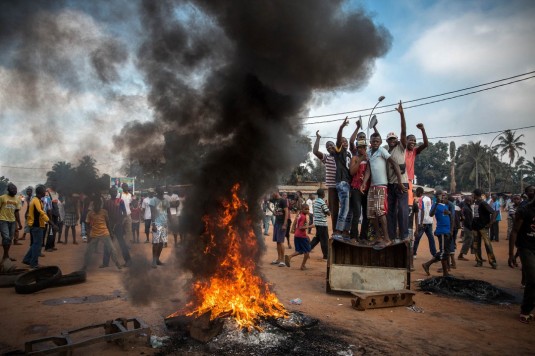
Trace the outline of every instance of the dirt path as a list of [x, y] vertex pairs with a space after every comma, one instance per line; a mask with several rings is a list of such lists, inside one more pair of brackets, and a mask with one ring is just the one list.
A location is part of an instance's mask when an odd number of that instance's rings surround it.
[[[266, 236], [267, 251], [262, 260], [262, 272], [272, 284], [278, 297], [289, 310], [298, 310], [317, 318], [323, 323], [342, 328], [351, 344], [363, 347], [368, 354], [532, 354], [535, 346], [535, 324], [526, 325], [517, 321], [519, 305], [484, 305], [458, 299], [425, 294], [417, 289], [417, 280], [426, 278], [420, 266], [429, 256], [426, 240], [421, 240], [418, 257], [415, 261], [416, 271], [411, 275], [412, 289], [417, 291], [414, 300], [424, 313], [416, 313], [403, 307], [358, 311], [352, 308], [349, 295], [333, 295], [325, 293], [326, 263], [322, 260], [320, 250], [314, 251], [307, 271], [299, 270], [300, 257], [296, 257], [291, 268], [273, 266], [268, 263], [276, 257], [275, 246], [270, 236]], [[164, 317], [175, 311], [180, 296], [173, 291], [179, 288], [171, 284], [167, 293], [162, 293], [146, 305], [134, 305], [123, 284], [125, 279], [136, 277], [134, 272], [118, 271], [111, 267], [104, 269], [96, 268], [90, 271], [86, 283], [74, 286], [48, 289], [29, 295], [17, 295], [12, 287], [0, 289], [0, 326], [3, 331], [0, 335], [0, 354], [15, 348], [23, 349], [25, 341], [60, 333], [61, 331], [95, 323], [100, 323], [113, 318], [138, 316], [150, 325], [154, 335], [165, 336]], [[460, 278], [471, 278], [485, 280], [514, 295], [521, 296], [520, 271], [507, 268], [507, 242], [505, 238], [506, 224], [502, 221], [500, 242], [493, 244], [499, 267], [494, 271], [488, 265], [475, 269], [473, 261], [459, 261], [454, 275]], [[58, 245], [59, 250], [48, 254], [39, 263], [46, 265], [59, 265], [64, 275], [78, 269], [86, 245]], [[122, 352], [116, 345], [103, 343], [77, 350], [76, 355], [107, 354], [152, 354], [154, 350], [146, 346], [142, 337], [128, 344], [128, 350]], [[91, 295], [114, 297], [107, 300], [95, 303], [48, 305], [55, 301]], [[168, 276], [176, 274], [172, 263], [174, 246], [163, 251], [163, 260], [169, 263], [158, 271]], [[150, 244], [131, 244], [131, 251], [139, 261], [150, 256]], [[12, 255], [20, 262], [29, 245], [27, 239], [22, 246], [13, 246]], [[146, 274], [143, 270], [138, 270], [140, 278], [159, 276], [155, 274]], [[293, 305], [288, 302], [294, 298], [301, 298], [302, 305]], [[150, 288], [149, 284], [140, 280], [140, 288]], [[438, 263], [432, 266], [432, 274], [437, 275]]]

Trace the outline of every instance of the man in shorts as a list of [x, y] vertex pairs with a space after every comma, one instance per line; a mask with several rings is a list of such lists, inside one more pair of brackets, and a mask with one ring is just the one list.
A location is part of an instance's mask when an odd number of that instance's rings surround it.
[[152, 268], [157, 268], [158, 265], [164, 265], [160, 260], [160, 257], [164, 244], [166, 244], [168, 239], [167, 232], [168, 234], [168, 223], [171, 219], [170, 204], [164, 197], [164, 192], [163, 188], [159, 187], [156, 190], [156, 196], [152, 198], [150, 203], [152, 222], [152, 230], [153, 234], [152, 247]]
[[288, 223], [289, 217], [289, 212], [287, 203], [287, 199], [281, 197], [280, 193], [277, 191], [272, 194], [275, 205], [275, 222], [273, 230], [273, 241], [276, 242], [277, 250], [277, 259], [271, 262], [272, 265], [277, 265], [280, 267], [287, 267], [284, 261], [285, 251], [284, 243], [286, 230], [290, 228]]
[[3, 255], [2, 261], [9, 259], [14, 262], [15, 258], [10, 258], [9, 254], [10, 246], [11, 246], [16, 229], [18, 230], [22, 229], [19, 212], [22, 206], [20, 198], [17, 194], [17, 188], [13, 183], [9, 183], [7, 187], [7, 194], [0, 196], [0, 231], [2, 239]]
[[[388, 210], [387, 205], [387, 186], [388, 182], [387, 171], [387, 164], [390, 164], [394, 170], [398, 180], [399, 189], [406, 189], [401, 182], [401, 174], [398, 166], [393, 160], [388, 152], [385, 148], [380, 147], [381, 139], [379, 134], [373, 133], [370, 140], [371, 148], [367, 151], [368, 165], [361, 188], [361, 192], [364, 193], [371, 175], [371, 183], [368, 193], [367, 210], [368, 218], [372, 223], [375, 229], [377, 235], [376, 248], [380, 249], [392, 244], [388, 233], [386, 215]], [[382, 236], [379, 232], [379, 223], [381, 226]]]

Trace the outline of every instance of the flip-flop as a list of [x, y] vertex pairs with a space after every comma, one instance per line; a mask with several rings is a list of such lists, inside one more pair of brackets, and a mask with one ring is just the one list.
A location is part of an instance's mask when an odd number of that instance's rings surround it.
[[387, 247], [386, 243], [385, 243], [382, 241], [381, 241], [377, 243], [372, 246], [373, 249], [376, 250], [381, 250], [385, 248], [386, 247]]
[[525, 314], [520, 314], [519, 321], [523, 323], [528, 324], [534, 319], [534, 315], [533, 314], [523, 315]]

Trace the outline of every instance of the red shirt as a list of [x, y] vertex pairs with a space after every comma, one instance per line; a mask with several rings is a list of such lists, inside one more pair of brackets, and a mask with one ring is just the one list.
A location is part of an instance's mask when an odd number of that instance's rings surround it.
[[141, 210], [138, 206], [138, 208], [131, 208], [131, 219], [134, 221], [138, 221], [140, 220]]
[[405, 150], [405, 157], [406, 169], [407, 177], [410, 181], [414, 182], [414, 168], [415, 160], [417, 155], [417, 151], [415, 147], [412, 151], [408, 150], [409, 149]]
[[[351, 187], [356, 189], [360, 189], [361, 185], [362, 185], [364, 176], [367, 166], [367, 162], [368, 161], [364, 160], [360, 162], [357, 173], [353, 176], [351, 184]], [[366, 191], [369, 187], [369, 180], [368, 183], [365, 189]]]
[[301, 228], [301, 226], [305, 225], [307, 221], [307, 218], [305, 214], [301, 213], [300, 213], [297, 221], [296, 228], [294, 236], [297, 238], [308, 238], [306, 228]]

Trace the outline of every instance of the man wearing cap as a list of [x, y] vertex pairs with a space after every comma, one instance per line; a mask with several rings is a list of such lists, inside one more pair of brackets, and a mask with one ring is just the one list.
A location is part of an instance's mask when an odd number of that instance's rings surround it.
[[[405, 188], [401, 183], [401, 174], [398, 166], [393, 160], [389, 152], [383, 147], [381, 147], [381, 136], [377, 133], [371, 134], [370, 143], [371, 148], [367, 152], [368, 164], [360, 190], [364, 194], [364, 188], [371, 177], [370, 187], [368, 192], [367, 209], [367, 216], [373, 223], [377, 239], [374, 248], [379, 249], [386, 247], [392, 243], [389, 236], [389, 232], [387, 228], [387, 222], [386, 215], [388, 211], [387, 199], [387, 187], [388, 183], [387, 170], [387, 165], [392, 166], [398, 179], [399, 189]], [[379, 232], [381, 227], [382, 234]]]
[[362, 222], [360, 235], [358, 231], [358, 225], [361, 214], [361, 211], [367, 212], [367, 198], [368, 184], [363, 186], [364, 175], [368, 164], [366, 149], [367, 151], [367, 145], [365, 140], [358, 140], [357, 143], [356, 155], [353, 156], [350, 163], [350, 174], [352, 175], [351, 188], [351, 195], [350, 200], [353, 213], [353, 217], [351, 225], [351, 231], [350, 235], [352, 239], [367, 240], [367, 234], [368, 220], [366, 214], [362, 214]]
[[406, 171], [405, 154], [407, 144], [406, 129], [406, 123], [402, 105], [400, 100], [397, 110], [399, 112], [401, 120], [401, 132], [399, 141], [397, 135], [393, 132], [388, 133], [387, 138], [387, 148], [394, 162], [398, 165], [401, 175], [401, 179], [402, 187], [398, 183], [398, 179], [392, 165], [387, 166], [388, 186], [388, 197], [387, 201], [388, 205], [388, 211], [387, 218], [389, 235], [393, 238], [397, 238], [399, 229], [399, 237], [403, 239], [408, 239], [409, 235], [408, 228], [408, 209], [409, 205], [408, 200], [408, 179]]
[[329, 154], [325, 154], [319, 151], [319, 143], [321, 137], [318, 130], [316, 133], [316, 140], [312, 150], [314, 154], [325, 166], [325, 185], [328, 190], [327, 200], [329, 209], [331, 213], [331, 217], [332, 227], [335, 228], [338, 215], [338, 197], [336, 189], [336, 183], [335, 179], [336, 173], [336, 166], [334, 152], [335, 154], [335, 144], [331, 141], [326, 141], [326, 149]]

